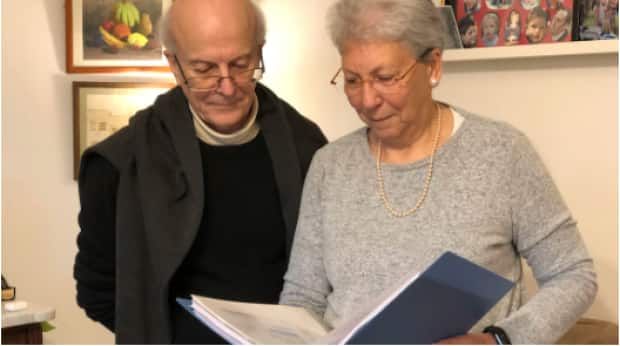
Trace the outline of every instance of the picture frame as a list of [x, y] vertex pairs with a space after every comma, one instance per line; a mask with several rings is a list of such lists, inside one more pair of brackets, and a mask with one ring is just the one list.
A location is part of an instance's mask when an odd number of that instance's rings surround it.
[[575, 23], [574, 16], [574, 11], [576, 0], [454, 0], [454, 4], [459, 31], [464, 48], [504, 46], [567, 42], [573, 40]]
[[162, 15], [174, 0], [65, 0], [66, 42], [66, 67], [67, 73], [108, 73], [134, 71], [143, 71], [166, 72], [169, 68], [163, 52], [158, 26]]
[[580, 0], [577, 7], [577, 19], [575, 22], [579, 23], [574, 34], [581, 41], [618, 39], [620, 37], [619, 32], [618, 16], [619, 12], [618, 0]]
[[166, 92], [176, 84], [169, 82], [97, 82], [76, 81], [72, 82], [73, 106], [74, 142], [74, 180], [78, 177], [81, 154], [89, 147], [98, 143], [128, 124], [129, 120], [138, 110], [143, 109], [153, 104], [157, 96]]
[[455, 15], [452, 6], [445, 5], [443, 6], [438, 6], [440, 14], [440, 18], [444, 27], [444, 49], [462, 49], [463, 47], [461, 39], [456, 21]]

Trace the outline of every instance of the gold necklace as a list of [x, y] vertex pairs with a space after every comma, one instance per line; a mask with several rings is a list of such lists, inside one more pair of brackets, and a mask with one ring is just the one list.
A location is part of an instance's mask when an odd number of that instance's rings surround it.
[[381, 141], [378, 142], [378, 149], [376, 164], [376, 170], [378, 186], [379, 188], [378, 193], [383, 202], [385, 208], [392, 217], [398, 218], [402, 218], [410, 215], [417, 211], [424, 201], [427, 195], [430, 185], [432, 177], [433, 169], [434, 156], [436, 152], [438, 145], [441, 129], [441, 115], [439, 105], [436, 103], [437, 111], [437, 116], [438, 122], [437, 131], [434, 140], [428, 169], [423, 190], [421, 195], [414, 207], [408, 210], [401, 212], [394, 209], [390, 204], [387, 197], [384, 186], [384, 180], [381, 165], [381, 156], [382, 152], [381, 145]]

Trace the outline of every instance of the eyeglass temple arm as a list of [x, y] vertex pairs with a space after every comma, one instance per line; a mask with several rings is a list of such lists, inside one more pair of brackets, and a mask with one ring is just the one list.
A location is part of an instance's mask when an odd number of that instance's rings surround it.
[[187, 79], [183, 70], [176, 54], [173, 55], [176, 64], [179, 69], [179, 70], [184, 82], [184, 84], [189, 85], [188, 79]]
[[266, 71], [266, 68], [263, 57], [262, 49], [261, 48], [259, 52], [260, 62], [260, 67], [263, 73], [267, 72]]
[[332, 85], [336, 85], [337, 84], [336, 79], [341, 72], [342, 70], [342, 68], [339, 68], [330, 81], [331, 86]]

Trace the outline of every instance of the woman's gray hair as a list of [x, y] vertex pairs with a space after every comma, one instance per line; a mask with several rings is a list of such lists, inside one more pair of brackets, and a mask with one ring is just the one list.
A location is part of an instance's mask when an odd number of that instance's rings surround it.
[[[170, 10], [172, 6], [169, 6], [165, 11], [159, 21], [158, 26], [158, 31], [160, 34], [162, 44], [166, 50], [176, 54], [176, 41], [170, 26]], [[255, 29], [256, 44], [258, 48], [265, 43], [266, 37], [266, 21], [264, 13], [259, 5], [256, 4], [255, 1], [250, 1], [255, 17], [256, 28]]]
[[431, 0], [339, 0], [329, 8], [327, 17], [328, 27], [333, 43], [342, 52], [343, 46], [346, 41], [352, 39], [365, 41], [376, 40], [384, 40], [402, 42], [409, 47], [414, 58], [420, 58], [423, 53], [432, 48], [437, 48], [443, 51], [444, 44], [443, 39], [444, 25], [440, 18], [440, 13]]

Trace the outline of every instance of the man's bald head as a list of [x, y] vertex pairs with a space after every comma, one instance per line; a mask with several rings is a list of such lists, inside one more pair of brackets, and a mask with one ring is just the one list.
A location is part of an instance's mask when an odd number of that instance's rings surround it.
[[[178, 46], [178, 39], [181, 35], [188, 36], [193, 34], [197, 31], [218, 32], [228, 33], [232, 35], [243, 32], [247, 34], [251, 33], [254, 38], [256, 46], [261, 47], [265, 42], [266, 30], [265, 17], [260, 7], [250, 0], [173, 0], [172, 4], [163, 15], [160, 22], [160, 31], [163, 44], [168, 51], [176, 53]], [[217, 36], [225, 40], [226, 37]]]

